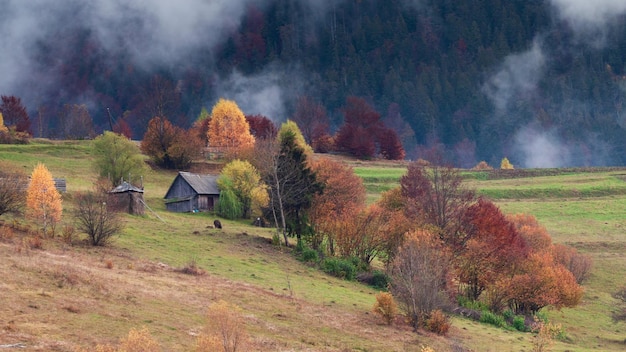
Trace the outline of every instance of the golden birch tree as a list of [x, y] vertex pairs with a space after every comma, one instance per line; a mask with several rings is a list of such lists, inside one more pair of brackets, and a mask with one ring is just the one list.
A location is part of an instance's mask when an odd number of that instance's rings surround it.
[[4, 121], [2, 113], [0, 111], [0, 132], [8, 132], [8, 128], [4, 125]]
[[250, 127], [248, 122], [246, 121], [245, 116], [234, 101], [224, 99], [220, 99], [213, 108], [207, 134], [209, 146], [217, 148], [221, 151], [235, 156], [244, 150], [250, 150], [254, 147], [255, 139], [250, 132]]
[[54, 226], [61, 220], [62, 210], [62, 201], [60, 193], [56, 190], [54, 181], [52, 176], [43, 163], [36, 166], [31, 175], [31, 180], [27, 190], [27, 201], [28, 214], [33, 218], [42, 223], [44, 236], [47, 232], [48, 226], [51, 226], [54, 234]]

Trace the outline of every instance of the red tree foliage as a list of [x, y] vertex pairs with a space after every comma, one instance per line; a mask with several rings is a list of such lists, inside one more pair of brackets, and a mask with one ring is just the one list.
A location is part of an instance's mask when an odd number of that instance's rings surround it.
[[113, 126], [113, 132], [124, 136], [129, 139], [132, 139], [132, 130], [130, 126], [127, 121], [123, 119], [119, 119]]
[[351, 96], [346, 99], [346, 105], [343, 109], [344, 115], [344, 123], [336, 134], [335, 142], [337, 149], [351, 154], [360, 158], [369, 158], [374, 156], [378, 151], [385, 158], [395, 160], [404, 159], [405, 153], [399, 138], [396, 132], [390, 129], [385, 127], [381, 120], [381, 115], [370, 105], [362, 98]]
[[343, 109], [344, 117], [344, 123], [340, 128], [335, 138], [336, 146], [339, 150], [349, 153], [359, 158], [369, 158], [373, 157], [376, 151], [375, 139], [383, 125], [380, 119], [381, 115], [370, 105], [362, 98], [351, 96], [346, 99], [346, 105]]
[[246, 115], [245, 117], [250, 127], [250, 132], [255, 138], [260, 139], [270, 139], [274, 138], [277, 134], [277, 129], [275, 125], [270, 119], [265, 116], [261, 115]]
[[528, 253], [526, 243], [516, 230], [514, 225], [509, 222], [497, 206], [484, 198], [480, 198], [478, 202], [469, 207], [465, 215], [467, 239], [463, 252], [457, 259], [460, 282], [467, 286], [466, 294], [472, 299], [478, 299], [483, 290], [498, 280], [502, 276], [508, 276], [517, 265], [522, 262]]
[[2, 113], [4, 120], [4, 124], [7, 126], [15, 126], [17, 132], [25, 132], [30, 133], [31, 122], [25, 107], [22, 104], [20, 98], [13, 96], [6, 96], [2, 95], [1, 98], [2, 102], [0, 106], [0, 112]]
[[398, 134], [394, 130], [385, 128], [380, 131], [379, 136], [379, 140], [380, 152], [382, 156], [386, 159], [391, 160], [400, 160], [404, 159], [405, 155], [405, 151], [400, 140]]

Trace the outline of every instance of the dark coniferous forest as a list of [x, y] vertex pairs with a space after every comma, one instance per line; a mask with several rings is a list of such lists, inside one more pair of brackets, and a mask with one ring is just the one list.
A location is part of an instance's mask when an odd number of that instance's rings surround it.
[[408, 156], [413, 159], [437, 150], [458, 167], [471, 167], [483, 159], [496, 168], [504, 156], [519, 167], [626, 165], [626, 5], [619, 1], [539, 0], [330, 0], [326, 1], [270, 0], [152, 2], [146, 5], [102, 1], [86, 2], [71, 0], [40, 4], [10, 0], [1, 13], [0, 94], [19, 96], [30, 114], [33, 135], [62, 139], [66, 104], [85, 104], [97, 130], [109, 129], [110, 122], [127, 121], [136, 139], [141, 139], [152, 116], [164, 116], [178, 126], [188, 127], [197, 119], [203, 107], [209, 110], [220, 96], [235, 100], [246, 114], [263, 114], [278, 123], [292, 116], [298, 98], [306, 95], [325, 106], [334, 132], [343, 122], [342, 108], [350, 95], [365, 98], [381, 115], [386, 124], [399, 132]]

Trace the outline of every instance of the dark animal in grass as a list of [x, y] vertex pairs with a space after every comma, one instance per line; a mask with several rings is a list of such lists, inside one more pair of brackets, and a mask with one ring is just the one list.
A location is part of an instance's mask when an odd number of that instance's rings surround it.
[[214, 227], [217, 229], [222, 229], [222, 225], [220, 221], [216, 219], [215, 221], [214, 219]]

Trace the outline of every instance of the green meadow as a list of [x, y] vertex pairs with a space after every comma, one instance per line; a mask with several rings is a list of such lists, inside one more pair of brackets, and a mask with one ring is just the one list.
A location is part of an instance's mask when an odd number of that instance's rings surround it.
[[[0, 300], [7, 303], [0, 306], [0, 344], [25, 343], [32, 350], [68, 351], [101, 343], [115, 343], [133, 327], [146, 327], [166, 351], [191, 351], [204, 323], [203, 313], [211, 302], [224, 299], [240, 306], [244, 312], [253, 350], [362, 351], [420, 351], [423, 346], [431, 346], [437, 351], [530, 351], [533, 334], [500, 329], [459, 317], [453, 317], [451, 331], [447, 337], [412, 332], [407, 326], [386, 326], [370, 313], [376, 291], [359, 283], [339, 280], [295, 259], [290, 249], [271, 244], [272, 230], [252, 227], [248, 221], [222, 221], [225, 227], [220, 230], [209, 227], [216, 217], [210, 213], [188, 214], [167, 213], [162, 199], [176, 172], [148, 169], [143, 178], [146, 202], [152, 210], [140, 217], [124, 215], [125, 230], [108, 248], [89, 248], [78, 239], [70, 246], [58, 240], [47, 240], [42, 250], [21, 250], [19, 239], [0, 241]], [[467, 186], [494, 200], [505, 213], [526, 213], [534, 215], [548, 230], [554, 242], [571, 245], [594, 258], [592, 276], [585, 284], [585, 295], [581, 306], [571, 309], [544, 311], [550, 320], [563, 326], [563, 333], [553, 347], [553, 351], [623, 351], [626, 347], [626, 323], [614, 323], [610, 316], [619, 306], [612, 294], [626, 284], [626, 194], [625, 169], [568, 170], [544, 172], [523, 172], [502, 176], [463, 171]], [[92, 168], [89, 141], [61, 142], [37, 140], [28, 145], [0, 145], [0, 166], [16, 168], [29, 174], [37, 163], [44, 163], [55, 177], [66, 177], [68, 191], [64, 196], [64, 222], [71, 223], [72, 198], [75, 192], [89, 190], [97, 176]], [[376, 201], [382, 192], [398, 186], [399, 179], [405, 172], [406, 164], [358, 162], [349, 164], [364, 181], [370, 202]], [[191, 264], [198, 266], [206, 274], [198, 276], [180, 274], [177, 270]], [[2, 216], [5, 222], [27, 220]]]

